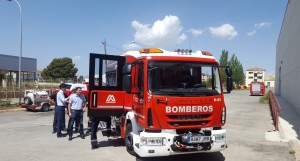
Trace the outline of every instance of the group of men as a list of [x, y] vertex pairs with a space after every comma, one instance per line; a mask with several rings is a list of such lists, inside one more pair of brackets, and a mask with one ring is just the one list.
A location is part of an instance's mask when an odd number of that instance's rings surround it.
[[67, 131], [68, 136], [69, 134], [69, 138], [70, 142], [73, 138], [73, 127], [75, 120], [77, 123], [77, 129], [79, 125], [79, 129], [80, 137], [85, 140], [85, 136], [83, 130], [83, 114], [86, 110], [86, 102], [87, 102], [84, 96], [81, 92], [82, 91], [81, 87], [77, 87], [73, 89], [73, 93], [68, 97], [65, 96], [64, 92], [66, 89], [66, 84], [63, 83], [59, 86], [60, 90], [56, 93], [52, 94], [49, 99], [53, 101], [54, 100], [56, 105], [55, 110], [53, 125], [53, 133], [56, 133], [58, 138], [67, 136], [65, 135], [67, 134], [62, 134], [62, 132], [60, 132], [64, 129], [65, 123], [65, 109], [67, 108], [68, 115], [69, 117], [69, 121]]
[[[83, 127], [83, 117], [85, 110], [86, 112], [86, 107], [87, 101], [83, 94], [81, 94], [82, 88], [77, 86], [75, 89], [71, 89], [73, 93], [68, 97], [63, 93], [66, 89], [66, 84], [62, 83], [59, 87], [60, 89], [58, 93], [54, 93], [47, 99], [55, 105], [55, 110], [53, 124], [53, 129], [52, 134], [56, 133], [58, 138], [62, 137], [69, 136], [68, 140], [71, 141], [73, 138], [73, 127], [75, 122], [76, 126], [75, 129], [81, 134], [79, 135], [82, 139], [86, 139], [85, 138]], [[87, 132], [91, 132], [91, 141], [92, 149], [98, 148], [97, 134], [99, 122], [103, 121], [107, 122], [107, 133], [110, 137], [111, 129], [110, 131], [111, 123], [110, 117], [102, 119], [98, 118], [90, 118], [89, 123], [90, 130]], [[62, 131], [65, 127], [65, 109], [67, 108], [69, 119], [67, 130], [67, 134], [63, 134]]]

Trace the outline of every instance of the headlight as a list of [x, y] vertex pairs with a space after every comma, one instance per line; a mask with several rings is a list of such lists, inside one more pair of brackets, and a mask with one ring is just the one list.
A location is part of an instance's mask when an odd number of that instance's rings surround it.
[[166, 138], [162, 137], [141, 137], [140, 142], [142, 147], [143, 145], [150, 146], [160, 146], [165, 145], [165, 142]]
[[226, 141], [226, 134], [215, 134], [214, 137], [214, 141]]

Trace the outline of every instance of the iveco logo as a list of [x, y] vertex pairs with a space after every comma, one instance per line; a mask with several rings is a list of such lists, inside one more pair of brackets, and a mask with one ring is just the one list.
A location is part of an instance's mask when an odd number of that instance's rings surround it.
[[108, 95], [107, 100], [106, 98], [106, 103], [116, 103], [115, 97], [112, 95]]

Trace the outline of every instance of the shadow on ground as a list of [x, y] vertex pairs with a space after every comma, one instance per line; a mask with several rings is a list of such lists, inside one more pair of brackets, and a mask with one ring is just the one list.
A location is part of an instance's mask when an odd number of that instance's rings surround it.
[[196, 154], [178, 155], [173, 156], [159, 157], [152, 157], [146, 158], [136, 157], [136, 161], [154, 161], [152, 160], [159, 161], [189, 161], [187, 160], [194, 161], [205, 161], [203, 160], [210, 161], [224, 161], [225, 159], [225, 158], [222, 153], [218, 152], [214, 152], [216, 153], [200, 153]]

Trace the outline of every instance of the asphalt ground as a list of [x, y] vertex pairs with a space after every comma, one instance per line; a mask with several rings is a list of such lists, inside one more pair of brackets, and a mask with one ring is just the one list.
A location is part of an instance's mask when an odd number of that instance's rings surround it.
[[[199, 161], [207, 160], [214, 161], [220, 161], [224, 160], [233, 161], [290, 161], [295, 160], [292, 150], [288, 142], [280, 141], [280, 137], [277, 132], [273, 132], [274, 128], [270, 114], [269, 105], [258, 103], [259, 97], [255, 96], [249, 96], [249, 91], [245, 90], [240, 91], [234, 91], [230, 94], [225, 94], [227, 110], [227, 121], [225, 127], [227, 130], [228, 148], [223, 151], [215, 153], [208, 153], [188, 155], [183, 155], [167, 157], [145, 158], [134, 157], [127, 153], [122, 139], [109, 138], [102, 136], [101, 130], [98, 133], [98, 139], [100, 148], [91, 151], [90, 138], [88, 134], [84, 140], [78, 137], [74, 134], [75, 138], [69, 142], [67, 137], [62, 138], [58, 138], [52, 133], [53, 110], [47, 112], [31, 111], [27, 111], [23, 109], [18, 109], [13, 111], [7, 110], [0, 112], [0, 161], [20, 160], [24, 161], [47, 160], [68, 160], [79, 161], [92, 160], [115, 161], [147, 160], [164, 161], [184, 161], [188, 160]], [[87, 118], [85, 114], [84, 123], [84, 127], [87, 127]]]

